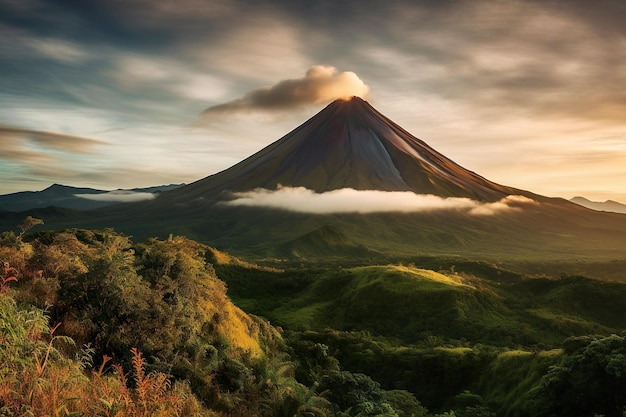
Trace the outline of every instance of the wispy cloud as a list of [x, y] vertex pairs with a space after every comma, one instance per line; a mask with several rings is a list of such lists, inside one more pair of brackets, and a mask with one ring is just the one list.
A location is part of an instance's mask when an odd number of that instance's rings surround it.
[[109, 192], [98, 194], [75, 194], [76, 197], [95, 201], [116, 202], [136, 202], [150, 200], [156, 198], [156, 195], [152, 193], [142, 192], [138, 192], [123, 190], [117, 190]]
[[165, 94], [172, 94], [178, 98], [188, 100], [214, 100], [222, 98], [226, 93], [229, 83], [207, 73], [203, 69], [184, 65], [177, 61], [165, 58], [139, 54], [126, 54], [115, 58], [115, 67], [108, 72], [109, 76], [121, 87], [138, 93], [142, 91], [160, 91]]
[[[310, 52], [311, 39], [304, 34], [301, 28], [293, 18], [274, 6], [257, 8], [251, 5], [239, 6], [234, 2], [229, 2], [235, 9], [229, 20], [223, 20], [219, 25], [224, 25], [218, 33], [213, 33], [211, 42], [204, 41], [207, 35], [205, 31], [183, 45], [182, 51], [189, 60], [198, 60], [199, 64], [216, 74], [227, 74], [230, 79], [236, 80], [240, 88], [232, 90], [238, 95], [257, 86], [287, 78], [299, 73], [314, 62]], [[245, 7], [248, 12], [242, 15], [241, 7]], [[206, 26], [203, 21], [202, 26]]]
[[100, 140], [54, 132], [40, 131], [8, 126], [4, 125], [0, 125], [0, 138], [2, 138], [4, 147], [14, 151], [22, 150], [25, 156], [36, 152], [27, 149], [27, 142], [30, 141], [44, 148], [52, 149], [62, 151], [84, 153], [95, 151], [96, 146], [109, 144], [107, 142]]
[[[393, 10], [394, 17], [385, 29], [398, 39], [388, 49], [401, 59], [391, 60], [380, 52], [385, 46], [372, 43], [363, 47], [375, 66], [380, 57], [383, 71], [400, 72], [396, 79], [419, 86], [420, 90], [431, 93], [450, 101], [470, 101], [474, 115], [493, 119], [493, 115], [520, 114], [543, 119], [562, 117], [622, 122], [626, 103], [624, 95], [614, 89], [614, 85], [622, 85], [625, 81], [624, 28], [620, 37], [614, 34], [616, 16], [610, 16], [609, 8], [592, 11], [581, 2], [571, 1], [573, 7], [563, 8], [554, 3], [536, 2], [495, 2], [478, 0], [473, 2], [453, 2], [445, 7], [428, 9], [417, 7], [408, 9], [400, 5]], [[421, 71], [412, 71], [418, 66]]]
[[73, 63], [81, 62], [88, 58], [89, 54], [76, 44], [70, 42], [53, 39], [39, 39], [35, 38], [30, 40], [30, 47], [44, 55], [56, 60], [64, 62]]
[[472, 200], [472, 202], [477, 203], [475, 207], [470, 210], [468, 214], [480, 216], [489, 216], [505, 212], [521, 210], [523, 206], [534, 205], [539, 204], [536, 201], [524, 196], [518, 195], [509, 195], [496, 202], [490, 203], [483, 203]]
[[336, 68], [329, 66], [318, 65], [310, 68], [303, 78], [283, 80], [272, 86], [254, 90], [248, 93], [242, 98], [208, 108], [201, 114], [205, 118], [218, 114], [234, 113], [257, 110], [284, 110], [303, 105], [325, 103], [336, 99], [347, 98], [353, 96], [366, 97], [369, 92], [369, 88], [355, 73], [350, 71], [338, 73]]
[[520, 210], [524, 205], [539, 204], [533, 200], [520, 195], [510, 195], [497, 202], [489, 203], [481, 202], [467, 198], [446, 198], [433, 195], [421, 194], [416, 194], [412, 192], [390, 192], [371, 190], [358, 190], [347, 188], [322, 193], [318, 193], [303, 187], [281, 187], [276, 190], [256, 189], [252, 191], [233, 193], [234, 200], [222, 202], [226, 205], [237, 206], [257, 206], [281, 209], [290, 211], [321, 214], [340, 213], [416, 212], [449, 211], [459, 211], [478, 216], [488, 216], [501, 213]]
[[0, 171], [7, 182], [19, 182], [16, 178], [23, 177], [29, 178], [34, 177], [46, 178], [48, 183], [52, 178], [55, 182], [63, 178], [80, 177], [78, 165], [89, 154], [94, 154], [100, 145], [108, 145], [106, 141], [52, 132], [32, 130], [4, 125], [0, 125], [0, 139], [2, 146], [0, 157], [4, 166], [0, 167]]

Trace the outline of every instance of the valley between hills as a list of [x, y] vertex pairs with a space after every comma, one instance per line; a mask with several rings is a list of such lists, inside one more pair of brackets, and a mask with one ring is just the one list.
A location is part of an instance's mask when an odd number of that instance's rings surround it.
[[[79, 416], [103, 415], [308, 416], [460, 416], [622, 416], [626, 408], [626, 214], [593, 211], [567, 201], [497, 184], [459, 166], [398, 126], [359, 98], [337, 101], [276, 142], [229, 169], [189, 184], [161, 192], [155, 199], [83, 210], [51, 207], [0, 213], [0, 259], [5, 262], [0, 298], [0, 415], [46, 415]], [[417, 195], [420, 208], [362, 210], [378, 199], [393, 199]], [[320, 196], [329, 196], [362, 206], [342, 212], [312, 212]], [[298, 197], [298, 205], [286, 210], [284, 205]]]

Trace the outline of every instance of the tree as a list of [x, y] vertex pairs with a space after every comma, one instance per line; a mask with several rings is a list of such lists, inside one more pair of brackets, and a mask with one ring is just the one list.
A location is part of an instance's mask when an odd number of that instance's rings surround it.
[[384, 399], [390, 404], [397, 413], [399, 417], [425, 417], [429, 416], [428, 411], [415, 397], [413, 394], [405, 390], [393, 390], [389, 391], [384, 391]]
[[44, 224], [44, 221], [40, 219], [32, 217], [33, 216], [27, 216], [25, 220], [17, 226], [20, 228], [20, 232], [17, 238], [20, 242], [22, 238], [25, 233], [34, 227], [38, 225]]
[[551, 367], [549, 371], [542, 379], [540, 387], [533, 403], [534, 415], [548, 417], [566, 415], [586, 416], [603, 415], [607, 417], [621, 417], [626, 409], [626, 337], [615, 334], [607, 337], [590, 337], [586, 339], [578, 338], [575, 342], [566, 342], [567, 349], [562, 361], [559, 365]]
[[385, 401], [384, 393], [379, 384], [366, 375], [358, 373], [353, 373], [346, 371], [334, 371], [322, 376], [318, 389], [320, 396], [327, 398], [330, 402], [334, 404], [338, 411], [350, 416], [366, 417], [370, 416], [391, 417], [398, 417], [398, 415], [389, 403]]

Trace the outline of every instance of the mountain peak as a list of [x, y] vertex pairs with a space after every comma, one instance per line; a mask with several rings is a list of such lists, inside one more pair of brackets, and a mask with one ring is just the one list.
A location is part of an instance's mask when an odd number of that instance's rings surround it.
[[362, 98], [358, 96], [350, 96], [352, 97], [340, 98], [336, 99], [335, 102], [344, 103], [348, 103], [352, 102], [359, 103], [357, 102], [367, 103], [367, 101]]
[[373, 108], [367, 101], [360, 97], [356, 96], [353, 96], [345, 98], [339, 98], [333, 101], [329, 106], [332, 106], [344, 108], [368, 108], [373, 110]]
[[569, 200], [570, 201], [587, 208], [598, 211], [605, 211], [609, 212], [622, 213], [626, 214], [626, 204], [611, 200], [607, 200], [603, 202], [595, 201], [590, 200], [584, 197], [577, 196]]
[[51, 185], [43, 190], [41, 191], [46, 191], [53, 190], [70, 188], [70, 187], [57, 183], [55, 183]]

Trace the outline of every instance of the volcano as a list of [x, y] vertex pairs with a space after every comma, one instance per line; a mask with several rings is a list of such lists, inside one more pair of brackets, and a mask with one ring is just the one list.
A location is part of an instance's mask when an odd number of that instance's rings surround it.
[[305, 187], [318, 193], [345, 188], [359, 190], [404, 191], [448, 197], [466, 197], [481, 201], [496, 201], [508, 195], [529, 193], [494, 183], [460, 166], [412, 135], [372, 107], [369, 103], [358, 97], [345, 100], [336, 100], [307, 121], [277, 141], [227, 170], [200, 180], [180, 191], [183, 195], [196, 197], [212, 195], [222, 191], [244, 191], [259, 188], [274, 189], [278, 186]]
[[[428, 254], [461, 256], [494, 260], [509, 259], [626, 259], [626, 215], [593, 211], [563, 199], [540, 196], [531, 192], [497, 184], [455, 163], [387, 118], [361, 98], [333, 102], [307, 121], [275, 142], [230, 168], [173, 190], [164, 192], [154, 200], [113, 206], [82, 213], [74, 218], [65, 211], [45, 210], [32, 214], [54, 228], [79, 227], [99, 228], [110, 227], [138, 238], [175, 234], [184, 235], [238, 255], [266, 259], [339, 257], [343, 259], [405, 257]], [[376, 212], [305, 212], [280, 206], [231, 204], [243, 194], [264, 192], [271, 193], [294, 186], [316, 196], [327, 196], [345, 188], [355, 193], [371, 189], [385, 197], [385, 192], [404, 192], [413, 196], [426, 196], [448, 202], [459, 200], [478, 208], [505, 207], [499, 214], [474, 215], [472, 210], [451, 209], [419, 210], [388, 210]], [[522, 199], [533, 204], [518, 204]]]

